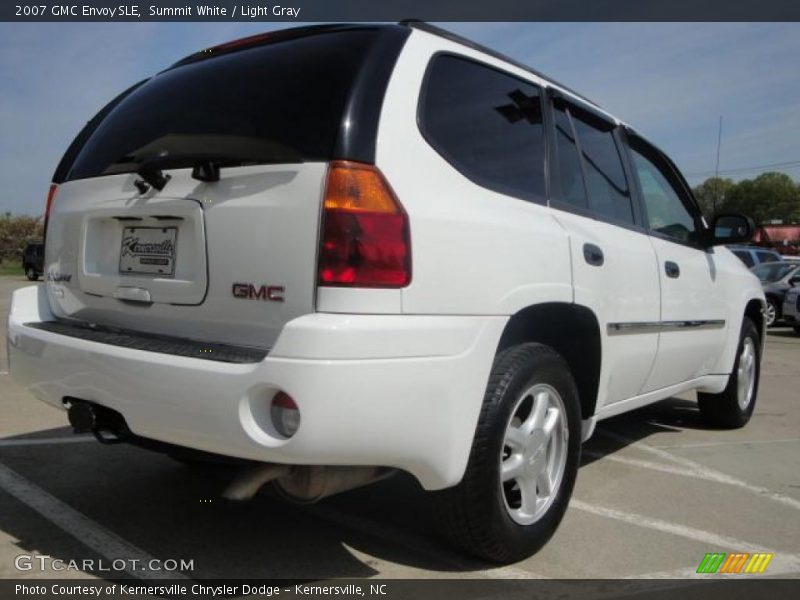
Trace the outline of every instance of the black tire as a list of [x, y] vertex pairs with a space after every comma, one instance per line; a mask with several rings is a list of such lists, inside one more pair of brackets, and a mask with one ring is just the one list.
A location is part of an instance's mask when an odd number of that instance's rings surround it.
[[[539, 550], [555, 532], [565, 512], [574, 486], [581, 451], [581, 413], [577, 389], [567, 364], [561, 356], [550, 347], [535, 342], [510, 347], [496, 356], [482, 406], [467, 467], [462, 480], [457, 486], [436, 493], [436, 503], [443, 532], [461, 548], [474, 555], [493, 562], [506, 563], [524, 559]], [[548, 507], [533, 523], [524, 525], [512, 520], [506, 503], [507, 490], [501, 483], [501, 461], [507, 447], [504, 442], [507, 428], [514, 414], [518, 414], [521, 395], [538, 383], [554, 388], [563, 403], [567, 434], [564, 446], [566, 459], [560, 482]]]
[[39, 275], [33, 266], [29, 265], [25, 267], [25, 273], [28, 280], [33, 281], [38, 281]]
[[767, 305], [765, 315], [767, 327], [773, 327], [781, 318], [780, 308], [778, 304], [775, 300], [771, 298], [766, 298]]
[[[701, 416], [706, 423], [713, 426], [729, 429], [740, 428], [747, 424], [753, 413], [757, 399], [760, 376], [761, 344], [759, 332], [752, 320], [746, 317], [743, 321], [733, 369], [726, 387], [724, 391], [718, 394], [711, 394], [698, 392], [698, 402]], [[739, 370], [743, 349], [749, 339], [755, 354], [752, 392], [744, 409], [739, 401]]]
[[800, 325], [795, 325], [793, 328], [795, 333], [799, 335], [800, 335]]

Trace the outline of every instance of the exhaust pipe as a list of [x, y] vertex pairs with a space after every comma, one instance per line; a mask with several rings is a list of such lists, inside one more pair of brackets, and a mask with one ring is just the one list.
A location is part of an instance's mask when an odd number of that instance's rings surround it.
[[275, 464], [271, 463], [262, 463], [254, 466], [244, 467], [222, 493], [223, 498], [234, 501], [244, 501], [252, 499], [263, 485], [279, 477], [285, 476], [289, 474], [292, 467], [288, 465]]
[[382, 467], [313, 466], [304, 466], [293, 469], [289, 477], [282, 477], [277, 479], [274, 484], [279, 493], [289, 500], [299, 503], [313, 503], [335, 494], [355, 489], [386, 478], [395, 473], [394, 469]]
[[288, 500], [298, 503], [313, 503], [332, 495], [357, 488], [381, 480], [395, 473], [395, 469], [376, 467], [299, 466], [268, 463], [243, 468], [222, 494], [223, 498], [236, 501], [243, 501], [252, 499], [263, 485], [271, 481], [277, 491]]
[[120, 413], [109, 408], [86, 401], [68, 397], [63, 399], [66, 407], [69, 422], [75, 434], [81, 434], [92, 433], [99, 442], [106, 444], [113, 444], [125, 441], [130, 436], [130, 432], [124, 419]]
[[91, 404], [84, 402], [71, 402], [67, 412], [69, 422], [72, 427], [75, 434], [83, 434], [90, 433], [96, 428], [96, 416]]

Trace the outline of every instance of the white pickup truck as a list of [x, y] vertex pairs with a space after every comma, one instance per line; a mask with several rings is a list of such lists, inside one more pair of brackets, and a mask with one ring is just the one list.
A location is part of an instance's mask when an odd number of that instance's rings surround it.
[[526, 66], [427, 24], [315, 26], [256, 36], [198, 52], [121, 94], [89, 122], [62, 158], [48, 195], [44, 284], [15, 292], [8, 327], [11, 374], [35, 396], [67, 413], [76, 430], [161, 450], [184, 460], [241, 459], [243, 465], [227, 494], [247, 498], [268, 480], [290, 498], [311, 501], [404, 469], [441, 502], [444, 526], [467, 551], [494, 561], [513, 561], [535, 552], [552, 535], [568, 506], [582, 447], [597, 421], [694, 389], [702, 415], [717, 426], [740, 427], [749, 420], [755, 406], [764, 333], [764, 294], [754, 277], [723, 244], [748, 240], [753, 222], [728, 214], [707, 226], [684, 179], [669, 158], [633, 129], [588, 100]]

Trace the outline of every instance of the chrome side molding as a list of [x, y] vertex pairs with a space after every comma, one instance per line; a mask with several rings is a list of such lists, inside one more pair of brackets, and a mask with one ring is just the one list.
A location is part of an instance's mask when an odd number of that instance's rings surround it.
[[678, 331], [692, 331], [724, 328], [725, 324], [725, 320], [688, 320], [684, 321], [631, 322], [610, 323], [606, 326], [608, 335], [620, 335], [667, 332]]

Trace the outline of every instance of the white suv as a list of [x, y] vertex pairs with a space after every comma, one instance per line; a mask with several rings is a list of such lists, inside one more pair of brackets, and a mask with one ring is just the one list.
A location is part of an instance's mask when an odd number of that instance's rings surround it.
[[690, 390], [698, 390], [699, 411], [714, 424], [737, 428], [747, 423], [756, 401], [763, 336], [764, 295], [758, 281], [723, 244], [746, 241], [753, 227], [746, 218], [728, 214], [707, 227], [684, 180], [670, 160], [634, 130], [572, 91], [521, 64], [426, 24], [318, 26], [256, 36], [199, 52], [123, 93], [88, 123], [59, 164], [47, 201], [45, 284], [16, 291], [9, 318], [10, 366], [14, 378], [41, 400], [67, 411], [76, 431], [93, 431], [101, 441], [127, 441], [170, 453], [183, 460], [246, 459], [227, 495], [244, 499], [269, 480], [287, 496], [306, 501], [366, 483], [397, 469], [409, 472], [441, 502], [446, 528], [470, 553], [506, 562], [529, 555], [546, 542], [564, 515], [575, 479], [582, 441], [590, 437], [596, 421]]

